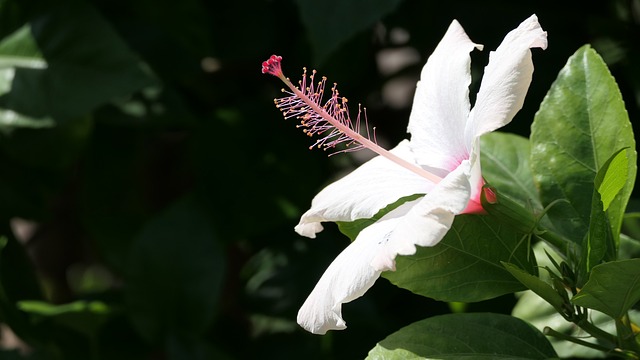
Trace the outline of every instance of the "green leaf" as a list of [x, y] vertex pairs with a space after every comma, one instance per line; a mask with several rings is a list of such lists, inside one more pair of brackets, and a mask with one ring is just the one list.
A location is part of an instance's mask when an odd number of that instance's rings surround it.
[[157, 342], [169, 335], [196, 338], [207, 329], [214, 317], [223, 278], [224, 260], [222, 252], [208, 218], [193, 196], [187, 196], [174, 204], [149, 222], [143, 229], [133, 245], [128, 261], [128, 269], [126, 276], [125, 298], [131, 319], [138, 332], [148, 341]]
[[501, 194], [505, 194], [519, 203], [526, 208], [541, 208], [538, 193], [534, 183], [529, 161], [530, 153], [530, 146], [528, 138], [513, 134], [494, 132], [481, 136], [481, 163], [483, 176], [487, 182], [498, 190]]
[[563, 307], [564, 303], [563, 299], [553, 287], [537, 277], [526, 272], [514, 265], [509, 263], [502, 263], [511, 274], [528, 288], [546, 301], [551, 305], [559, 312], [564, 312]]
[[316, 62], [321, 63], [334, 51], [347, 40], [359, 32], [370, 28], [384, 16], [394, 10], [401, 0], [349, 0], [345, 1], [333, 0], [325, 1], [297, 0], [301, 18], [307, 30]]
[[54, 121], [65, 121], [86, 115], [90, 111], [117, 98], [127, 96], [136, 91], [155, 83], [148, 70], [100, 15], [88, 5], [74, 4], [74, 6], [56, 7], [45, 15], [35, 18], [0, 42], [0, 131], [8, 132], [15, 127], [52, 127]]
[[603, 210], [607, 210], [615, 198], [624, 187], [627, 182], [629, 160], [627, 154], [629, 150], [625, 149], [621, 149], [608, 160], [598, 173], [595, 181], [595, 185], [602, 199], [601, 200], [603, 204]]
[[617, 256], [618, 260], [628, 259], [635, 258], [640, 258], [640, 241], [634, 238], [632, 238], [622, 233], [620, 237], [620, 242], [618, 250], [618, 254]]
[[439, 300], [450, 301], [471, 302], [484, 300], [526, 288], [502, 266], [501, 262], [510, 262], [532, 274], [536, 274], [535, 259], [527, 245], [526, 236], [498, 223], [492, 222], [490, 217], [474, 215], [458, 215], [455, 219], [451, 229], [439, 244], [433, 247], [418, 247], [416, 254], [409, 256], [397, 256], [396, 261], [396, 272], [384, 272], [383, 276], [396, 285], [421, 295]]
[[[531, 142], [531, 162], [535, 180], [539, 188], [544, 207], [559, 198], [567, 201], [555, 204], [547, 214], [561, 234], [579, 244], [587, 233], [590, 219], [592, 195], [594, 191], [594, 180], [599, 169], [618, 151], [624, 148], [635, 149], [635, 143], [630, 122], [618, 86], [600, 56], [588, 46], [583, 46], [569, 59], [543, 101], [532, 125]], [[636, 173], [636, 153], [631, 150], [626, 153], [628, 158], [626, 183], [612, 200], [608, 200], [607, 214], [614, 239], [617, 243], [623, 215], [635, 181]]]
[[470, 313], [466, 314], [453, 314], [437, 316], [414, 323], [399, 330], [378, 343], [369, 353], [367, 359], [373, 360], [378, 359], [393, 360], [400, 359], [439, 359], [443, 360], [466, 359], [544, 359], [556, 357], [557, 355], [544, 335], [522, 320], [507, 315], [486, 313]]
[[360, 219], [350, 222], [336, 222], [340, 231], [345, 235], [350, 238], [352, 242], [362, 230], [377, 221], [389, 212], [395, 209], [406, 202], [410, 201], [415, 200], [425, 195], [423, 194], [415, 194], [408, 196], [399, 199], [395, 202], [387, 206], [376, 213], [372, 218], [366, 219]]
[[[0, 43], [0, 97], [11, 92], [17, 69], [22, 69], [19, 71], [42, 71], [49, 66], [42, 56], [37, 44], [31, 33], [29, 25], [25, 25], [4, 39]], [[0, 108], [0, 130], [7, 132], [16, 127], [35, 128], [44, 128], [53, 127], [56, 123], [49, 117], [44, 116], [40, 118], [36, 118], [24, 115], [11, 109]]]
[[584, 284], [592, 268], [603, 260], [614, 260], [616, 257], [616, 244], [605, 211], [619, 192], [624, 186], [626, 182], [628, 160], [626, 156], [626, 148], [616, 152], [599, 170], [594, 181], [595, 189], [593, 193], [589, 226], [589, 230], [582, 247], [582, 255], [581, 264], [579, 268], [578, 285], [580, 287]]
[[640, 259], [630, 259], [626, 260], [614, 261], [595, 266], [592, 271], [589, 280], [581, 290], [571, 300], [575, 305], [592, 309], [602, 312], [616, 319], [622, 317], [634, 304], [640, 300]]
[[608, 258], [611, 259], [615, 258], [615, 245], [606, 214], [603, 210], [603, 206], [600, 195], [598, 191], [594, 191], [593, 196], [591, 213], [588, 233], [583, 242], [582, 247], [582, 256], [578, 270], [577, 279], [577, 286], [581, 287], [584, 283], [593, 267], [599, 264], [605, 257], [608, 252]]

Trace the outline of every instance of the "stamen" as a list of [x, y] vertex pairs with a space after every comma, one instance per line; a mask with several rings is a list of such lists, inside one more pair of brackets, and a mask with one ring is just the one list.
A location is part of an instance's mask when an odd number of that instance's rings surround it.
[[[282, 56], [273, 55], [267, 61], [262, 62], [262, 73], [268, 73], [279, 78], [287, 85], [287, 89], [281, 89], [285, 96], [274, 100], [276, 107], [281, 110], [285, 119], [294, 117], [300, 120], [298, 127], [308, 136], [317, 135], [321, 137], [309, 148], [311, 149], [315, 147], [333, 151], [330, 155], [358, 150], [367, 148], [409, 170], [435, 183], [439, 182], [441, 178], [401, 158], [379, 146], [375, 139], [375, 128], [370, 133], [365, 109], [359, 103], [357, 116], [355, 122], [352, 121], [349, 112], [347, 98], [340, 96], [336, 83], [332, 85], [330, 98], [322, 105], [327, 78], [323, 76], [316, 84], [315, 79], [316, 73], [315, 69], [308, 76], [307, 69], [303, 67], [303, 75], [297, 86], [284, 76], [281, 67]], [[365, 125], [365, 135], [361, 134], [361, 122], [364, 118]], [[335, 151], [336, 147], [341, 144], [345, 145], [341, 150]]]

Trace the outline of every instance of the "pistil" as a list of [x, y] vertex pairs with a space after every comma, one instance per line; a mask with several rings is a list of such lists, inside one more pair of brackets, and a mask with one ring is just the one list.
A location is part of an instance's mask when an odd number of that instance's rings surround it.
[[[302, 121], [300, 127], [304, 128], [307, 135], [321, 134], [325, 136], [312, 145], [326, 149], [335, 148], [338, 143], [346, 143], [347, 148], [356, 143], [356, 146], [344, 151], [353, 151], [363, 148], [367, 148], [412, 172], [434, 183], [439, 183], [443, 179], [431, 173], [419, 166], [403, 159], [378, 145], [370, 136], [363, 136], [360, 132], [361, 111], [359, 111], [355, 126], [351, 121], [348, 110], [346, 98], [340, 98], [336, 85], [332, 86], [332, 95], [325, 105], [321, 105], [326, 78], [314, 85], [315, 70], [310, 77], [310, 85], [306, 86], [307, 75], [305, 70], [302, 79], [297, 87], [282, 73], [280, 56], [272, 55], [269, 60], [262, 63], [262, 72], [271, 74], [282, 80], [290, 91], [282, 90], [291, 96], [275, 99], [276, 106], [282, 111], [285, 118], [296, 117]], [[371, 133], [367, 129], [367, 134]]]

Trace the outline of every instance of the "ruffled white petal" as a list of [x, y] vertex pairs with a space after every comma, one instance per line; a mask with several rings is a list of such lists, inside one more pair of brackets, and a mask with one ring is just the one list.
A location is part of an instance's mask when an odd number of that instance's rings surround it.
[[330, 330], [340, 330], [346, 328], [346, 324], [342, 317], [342, 304], [349, 302], [363, 295], [374, 283], [380, 275], [382, 270], [374, 269], [371, 265], [372, 260], [376, 257], [385, 244], [387, 236], [396, 226], [398, 219], [407, 213], [412, 206], [419, 200], [415, 200], [404, 204], [387, 214], [377, 222], [362, 230], [354, 242], [339, 254], [326, 270], [298, 312], [297, 321], [304, 329], [315, 334], [323, 334]]
[[[312, 201], [311, 208], [303, 214], [295, 230], [301, 235], [314, 238], [316, 233], [322, 230], [321, 222], [328, 221], [352, 221], [358, 219], [373, 217], [379, 210], [405, 196], [428, 193], [434, 185], [425, 179], [383, 157], [378, 156], [362, 165], [348, 175], [324, 188]], [[409, 162], [416, 163], [406, 140], [390, 151]]]
[[469, 121], [465, 130], [466, 142], [469, 146], [474, 138], [499, 128], [509, 123], [521, 108], [532, 78], [533, 68], [530, 48], [538, 48], [547, 49], [547, 33], [541, 29], [536, 16], [532, 15], [508, 34], [496, 51], [491, 53], [489, 62], [485, 69], [482, 81], [474, 107], [469, 116]]
[[314, 288], [298, 312], [297, 319], [298, 324], [308, 331], [315, 334], [324, 334], [329, 330], [340, 330], [346, 328], [346, 324], [342, 317], [342, 304], [361, 296], [370, 288], [382, 272], [374, 269], [370, 264], [379, 246], [374, 238], [361, 237], [355, 240], [332, 262]]
[[388, 240], [371, 263], [374, 268], [378, 270], [394, 269], [396, 255], [413, 255], [416, 251], [416, 246], [433, 246], [440, 242], [452, 225], [455, 215], [459, 214], [466, 208], [469, 201], [471, 190], [470, 180], [471, 176], [471, 163], [465, 159], [460, 166], [444, 178], [431, 192], [421, 199], [403, 216], [394, 223], [394, 227], [388, 235]]
[[422, 70], [421, 78], [417, 86], [407, 132], [411, 132], [411, 145], [419, 163], [426, 166], [452, 171], [468, 155], [463, 131], [469, 112], [469, 86], [471, 81], [470, 66], [471, 60], [469, 54], [474, 48], [482, 49], [482, 45], [475, 44], [469, 38], [459, 23], [454, 20]]

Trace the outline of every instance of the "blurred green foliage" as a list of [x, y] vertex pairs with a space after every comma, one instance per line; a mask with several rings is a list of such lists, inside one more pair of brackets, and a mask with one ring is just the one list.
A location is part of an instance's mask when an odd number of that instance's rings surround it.
[[[345, 306], [350, 329], [320, 337], [303, 332], [295, 323], [296, 311], [326, 266], [349, 241], [330, 225], [317, 240], [301, 239], [292, 229], [318, 189], [362, 159], [348, 154], [329, 158], [324, 153], [307, 151], [310, 142], [272, 106], [281, 84], [259, 72], [260, 63], [273, 53], [284, 56], [284, 70], [293, 80], [305, 65], [339, 83], [343, 94], [367, 106], [369, 121], [375, 125], [380, 143], [395, 143], [404, 137], [415, 84], [421, 67], [453, 19], [458, 19], [473, 39], [494, 50], [504, 34], [534, 12], [549, 35], [549, 50], [535, 54], [535, 76], [523, 109], [505, 130], [527, 136], [533, 115], [566, 59], [587, 42], [602, 55], [617, 81], [634, 127], [640, 114], [640, 0], [538, 2], [476, 1], [370, 1], [254, 0], [246, 2], [220, 1], [30, 1], [4, 0], [0, 2], [0, 230], [0, 320], [28, 345], [29, 351], [1, 350], [2, 359], [215, 359], [273, 358], [282, 359], [362, 359], [376, 343], [397, 329], [427, 317], [450, 312], [448, 304], [418, 297], [381, 280], [365, 297]], [[468, 310], [510, 313], [516, 299], [511, 295], [467, 306]], [[489, 54], [475, 51], [473, 74], [480, 74]], [[1, 340], [5, 347], [13, 347], [5, 329]], [[400, 62], [385, 66], [387, 60], [400, 53]]]

